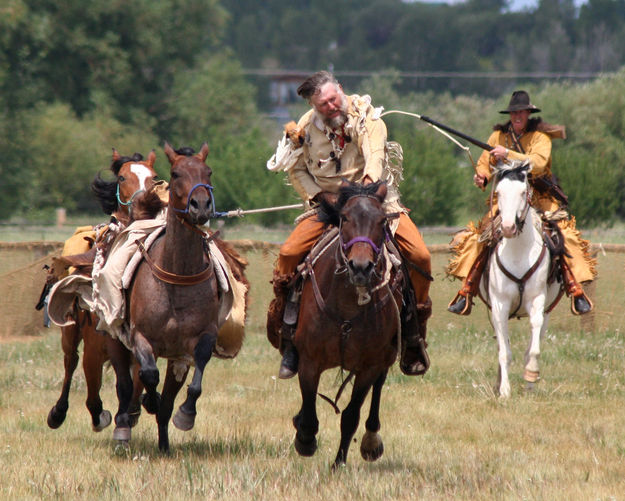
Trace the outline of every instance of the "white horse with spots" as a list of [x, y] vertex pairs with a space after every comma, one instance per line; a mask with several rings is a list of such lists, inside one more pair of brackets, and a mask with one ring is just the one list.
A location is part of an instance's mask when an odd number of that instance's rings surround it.
[[498, 166], [496, 174], [496, 191], [500, 217], [502, 238], [492, 253], [487, 273], [482, 277], [481, 288], [482, 297], [486, 297], [492, 311], [491, 321], [497, 338], [499, 351], [499, 395], [506, 399], [510, 394], [509, 371], [511, 352], [508, 328], [508, 320], [513, 317], [529, 316], [531, 329], [531, 338], [525, 357], [524, 379], [531, 385], [538, 380], [539, 370], [540, 341], [547, 328], [550, 309], [557, 303], [561, 294], [561, 285], [559, 281], [548, 282], [551, 259], [542, 235], [542, 222], [538, 213], [530, 206], [531, 190], [527, 177], [531, 167], [528, 162], [516, 163], [511, 166]]

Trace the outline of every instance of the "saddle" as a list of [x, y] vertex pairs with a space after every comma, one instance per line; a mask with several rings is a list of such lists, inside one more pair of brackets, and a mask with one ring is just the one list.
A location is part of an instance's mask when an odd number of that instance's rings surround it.
[[[284, 328], [295, 330], [299, 313], [299, 303], [304, 283], [310, 276], [310, 271], [318, 259], [328, 252], [334, 242], [338, 239], [339, 231], [337, 227], [332, 226], [325, 231], [311, 249], [303, 261], [298, 266], [289, 286], [289, 292], [283, 318]], [[416, 311], [416, 301], [410, 280], [403, 278], [408, 276], [405, 261], [393, 239], [388, 239], [385, 243], [385, 250], [384, 257], [387, 261], [386, 269], [388, 273], [394, 273], [395, 278], [394, 282], [403, 286], [402, 322], [405, 315], [409, 317], [412, 310], [413, 316]]]

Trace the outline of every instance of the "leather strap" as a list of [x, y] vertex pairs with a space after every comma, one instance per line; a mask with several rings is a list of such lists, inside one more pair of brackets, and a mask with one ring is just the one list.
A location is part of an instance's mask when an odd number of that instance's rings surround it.
[[495, 250], [496, 263], [505, 276], [517, 284], [520, 296], [519, 299], [519, 304], [515, 310], [510, 314], [510, 318], [515, 315], [521, 307], [524, 289], [524, 286], [527, 281], [538, 268], [545, 256], [547, 248], [546, 244], [543, 243], [540, 255], [536, 261], [521, 278], [518, 278], [508, 271], [500, 260], [498, 253]]
[[180, 275], [172, 273], [162, 269], [154, 262], [141, 242], [138, 243], [139, 248], [145, 260], [149, 266], [154, 276], [163, 282], [175, 285], [181, 285], [186, 286], [199, 284], [207, 280], [213, 272], [213, 268], [212, 261], [209, 260], [209, 263], [206, 269], [197, 274], [191, 275]]

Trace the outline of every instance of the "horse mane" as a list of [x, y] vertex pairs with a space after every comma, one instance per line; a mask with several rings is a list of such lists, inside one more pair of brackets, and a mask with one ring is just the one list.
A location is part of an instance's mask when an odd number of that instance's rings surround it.
[[107, 181], [102, 178], [99, 172], [91, 183], [91, 189], [105, 214], [111, 214], [118, 209], [118, 204], [116, 196], [117, 181]]
[[365, 196], [374, 197], [379, 187], [384, 181], [377, 182], [365, 185], [358, 183], [343, 184], [339, 190], [339, 195], [337, 201], [333, 204], [329, 202], [324, 198], [321, 199], [317, 217], [320, 222], [334, 226], [339, 226], [340, 217], [340, 213], [346, 202], [351, 198], [355, 196]]
[[131, 215], [133, 220], [154, 219], [158, 214], [166, 205], [166, 203], [162, 201], [157, 192], [153, 190], [149, 190], [136, 198], [133, 204]]
[[195, 154], [195, 150], [191, 147], [185, 146], [182, 147], [174, 150], [176, 154], [180, 155], [187, 156], [187, 157], [192, 156]]
[[527, 174], [531, 167], [529, 161], [525, 160], [526, 161], [513, 161], [511, 167], [501, 168], [496, 171], [496, 177], [497, 183], [504, 179], [509, 179], [513, 181], [518, 181], [525, 182], [527, 178]]
[[117, 177], [121, 168], [125, 163], [130, 162], [139, 162], [143, 160], [143, 155], [139, 153], [135, 153], [131, 156], [122, 156], [112, 162], [110, 169]]

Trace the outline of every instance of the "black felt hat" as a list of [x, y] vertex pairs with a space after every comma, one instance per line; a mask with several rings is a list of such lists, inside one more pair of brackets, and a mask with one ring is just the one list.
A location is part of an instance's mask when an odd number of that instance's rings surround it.
[[499, 113], [506, 114], [515, 111], [528, 110], [532, 113], [536, 113], [542, 111], [531, 103], [529, 95], [526, 91], [519, 90], [514, 92], [513, 92], [507, 109], [499, 111]]

